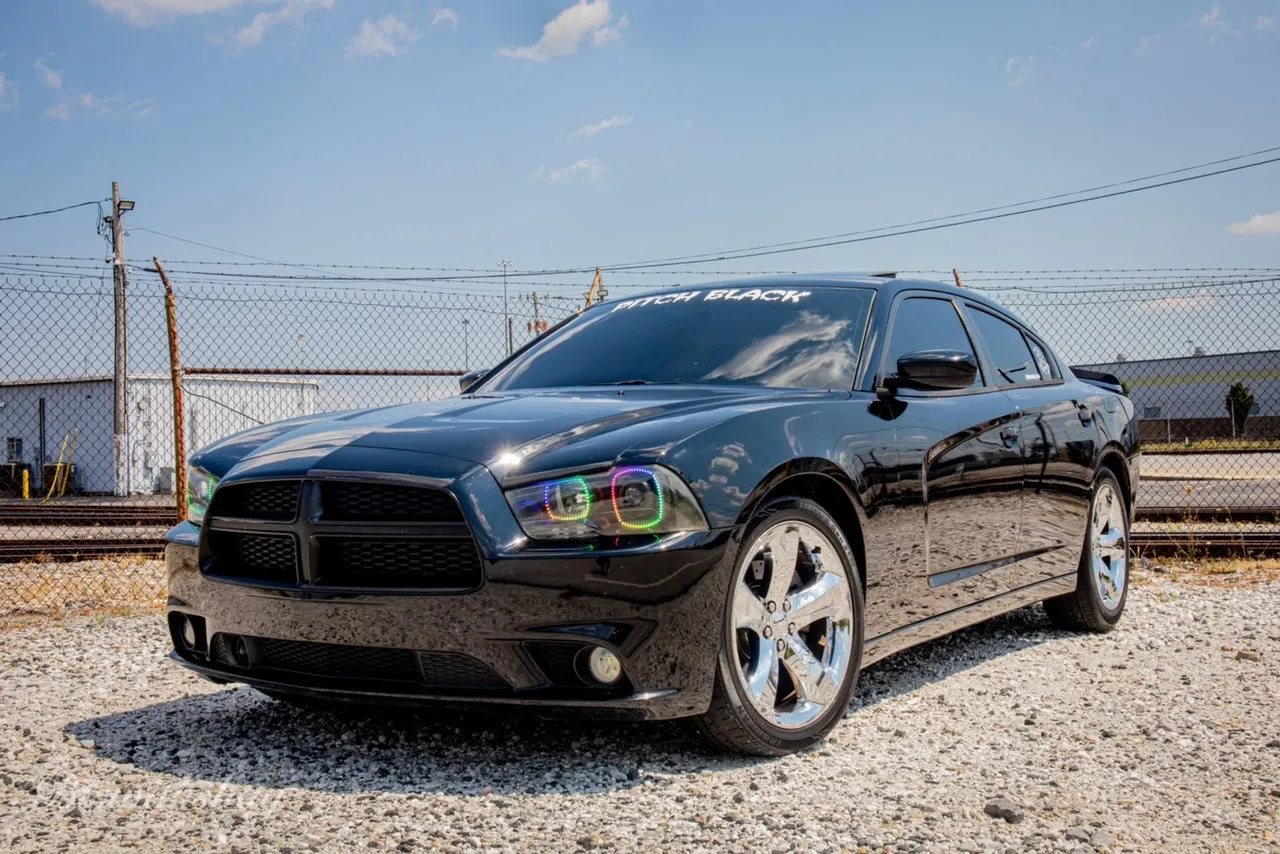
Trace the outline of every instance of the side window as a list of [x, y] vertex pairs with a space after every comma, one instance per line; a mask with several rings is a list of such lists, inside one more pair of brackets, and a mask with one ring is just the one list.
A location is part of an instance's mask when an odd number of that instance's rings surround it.
[[1043, 348], [1035, 339], [1025, 336], [1030, 349], [1037, 369], [1042, 380], [1057, 379], [1058, 375], [1051, 360], [1048, 357], [1046, 352]]
[[978, 334], [982, 339], [995, 369], [997, 385], [1009, 385], [1040, 381], [1043, 375], [1034, 358], [1020, 329], [993, 315], [974, 309], [969, 312]]
[[[952, 350], [966, 353], [976, 358], [973, 345], [952, 302], [946, 299], [923, 297], [911, 297], [902, 301], [897, 307], [889, 340], [889, 359], [887, 370], [893, 373], [900, 357], [914, 352], [930, 350]], [[983, 383], [980, 373], [972, 387], [981, 387]]]

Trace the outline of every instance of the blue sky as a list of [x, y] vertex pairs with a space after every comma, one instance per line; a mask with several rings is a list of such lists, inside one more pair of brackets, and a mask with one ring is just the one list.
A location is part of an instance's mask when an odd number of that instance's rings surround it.
[[[447, 0], [50, 0], [0, 3], [0, 216], [106, 196], [114, 178], [138, 204], [131, 223], [248, 253], [305, 262], [491, 266], [502, 256], [523, 268], [602, 264], [800, 238], [969, 210], [1184, 166], [1280, 143], [1280, 0], [1131, 0], [1127, 2], [691, 2], [687, 0]], [[1006, 221], [769, 259], [740, 269], [967, 269], [1138, 266], [1280, 266], [1280, 169], [1280, 164], [1217, 179]], [[92, 211], [0, 224], [0, 252], [97, 255]], [[129, 238], [130, 257], [217, 258], [216, 254], [136, 231]]]

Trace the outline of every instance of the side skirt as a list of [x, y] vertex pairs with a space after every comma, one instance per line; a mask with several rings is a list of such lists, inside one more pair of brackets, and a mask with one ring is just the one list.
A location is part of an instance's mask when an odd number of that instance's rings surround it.
[[1078, 572], [1072, 572], [1009, 591], [993, 598], [949, 611], [894, 630], [867, 641], [864, 647], [862, 662], [863, 667], [908, 648], [951, 633], [960, 629], [1042, 600], [1070, 592], [1076, 588]]

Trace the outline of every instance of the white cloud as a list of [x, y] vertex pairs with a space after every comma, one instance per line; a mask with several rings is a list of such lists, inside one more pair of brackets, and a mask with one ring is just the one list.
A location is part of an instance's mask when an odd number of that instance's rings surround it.
[[569, 135], [568, 139], [585, 138], [590, 138], [607, 129], [626, 126], [630, 124], [632, 120], [631, 115], [619, 115], [594, 123], [583, 125]]
[[389, 14], [376, 21], [367, 18], [362, 22], [356, 35], [348, 45], [345, 51], [345, 56], [397, 56], [405, 53], [410, 45], [421, 37], [421, 32], [417, 29], [409, 26], [394, 14]]
[[47, 109], [45, 114], [48, 118], [66, 121], [70, 119], [71, 111], [71, 104], [64, 102], [52, 106]]
[[86, 110], [102, 115], [107, 114], [111, 109], [110, 104], [115, 98], [107, 99], [98, 97], [87, 91], [76, 91], [73, 96], [74, 102]]
[[148, 26], [186, 16], [194, 16], [214, 12], [223, 12], [241, 5], [250, 0], [90, 0], [96, 5], [109, 13], [117, 15], [135, 26]]
[[1231, 234], [1245, 236], [1280, 236], [1280, 211], [1267, 214], [1258, 214], [1245, 221], [1230, 224], [1226, 230]]
[[629, 22], [625, 14], [618, 19], [616, 24], [603, 26], [596, 30], [592, 34], [592, 44], [595, 46], [600, 46], [612, 41], [621, 39], [621, 30], [627, 26]]
[[546, 174], [546, 167], [543, 165], [539, 165], [528, 177], [528, 181], [535, 182], [541, 180]]
[[1190, 311], [1212, 303], [1216, 297], [1204, 290], [1193, 294], [1169, 297], [1137, 303], [1133, 309], [1140, 313], [1162, 313]]
[[1275, 18], [1267, 15], [1259, 15], [1256, 21], [1255, 28], [1258, 30], [1269, 29], [1275, 22]]
[[620, 29], [627, 24], [626, 15], [614, 22], [609, 6], [609, 0], [578, 0], [578, 2], [561, 12], [544, 26], [541, 38], [533, 45], [521, 47], [505, 47], [498, 50], [499, 55], [511, 58], [524, 59], [541, 62], [552, 58], [576, 54], [583, 40], [589, 36], [593, 44], [598, 46], [620, 38]]
[[1200, 17], [1199, 24], [1201, 28], [1211, 31], [1210, 43], [1214, 43], [1222, 34], [1235, 34], [1235, 30], [1227, 19], [1223, 17], [1220, 3], [1214, 2], [1209, 12]]
[[1081, 44], [1082, 49], [1088, 50], [1096, 47], [1099, 38], [1097, 34], [1093, 34]]
[[127, 110], [132, 117], [138, 120], [142, 120], [153, 114], [156, 110], [154, 99], [147, 99], [143, 100], [136, 100], [129, 104]]
[[603, 176], [604, 167], [596, 158], [580, 160], [568, 166], [550, 172], [548, 178], [552, 183], [571, 178], [580, 173], [585, 173], [590, 180], [598, 180]]
[[285, 0], [284, 4], [273, 10], [261, 12], [255, 15], [248, 25], [236, 31], [234, 38], [239, 49], [260, 46], [268, 31], [280, 24], [288, 22], [301, 27], [307, 14], [315, 9], [332, 10], [336, 0]]
[[62, 90], [63, 82], [62, 74], [53, 70], [46, 65], [43, 59], [37, 59], [33, 66], [37, 70], [44, 85], [53, 90]]
[[11, 109], [19, 105], [19, 90], [16, 82], [9, 79], [4, 72], [0, 71], [0, 111]]
[[1024, 84], [1031, 76], [1036, 56], [1015, 56], [1006, 61], [1006, 72], [1009, 78], [1008, 87], [1016, 87]]
[[441, 24], [447, 23], [452, 25], [455, 30], [459, 27], [459, 17], [457, 12], [449, 6], [443, 6], [433, 10], [430, 20], [429, 26], [434, 27]]
[[1139, 40], [1138, 46], [1133, 50], [1133, 55], [1139, 57], [1146, 57], [1152, 55], [1155, 41], [1159, 38], [1158, 35], [1144, 35]]

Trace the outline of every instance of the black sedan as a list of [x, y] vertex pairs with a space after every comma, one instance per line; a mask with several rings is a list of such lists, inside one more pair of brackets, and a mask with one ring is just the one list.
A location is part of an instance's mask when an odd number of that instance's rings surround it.
[[1138, 476], [1138, 437], [1133, 407], [1113, 377], [1069, 369], [1028, 325], [975, 292], [930, 282], [834, 275], [744, 280], [665, 292], [597, 305], [564, 322], [488, 372], [465, 378], [463, 393], [450, 399], [301, 418], [248, 430], [202, 449], [191, 459], [188, 520], [168, 532], [168, 622], [177, 661], [215, 681], [246, 683], [284, 701], [502, 705], [627, 719], [689, 717], [714, 744], [740, 752], [776, 756], [816, 743], [840, 721], [862, 666], [909, 646], [1039, 600], [1059, 626], [1105, 632], [1122, 617], [1128, 584], [1128, 533]]

